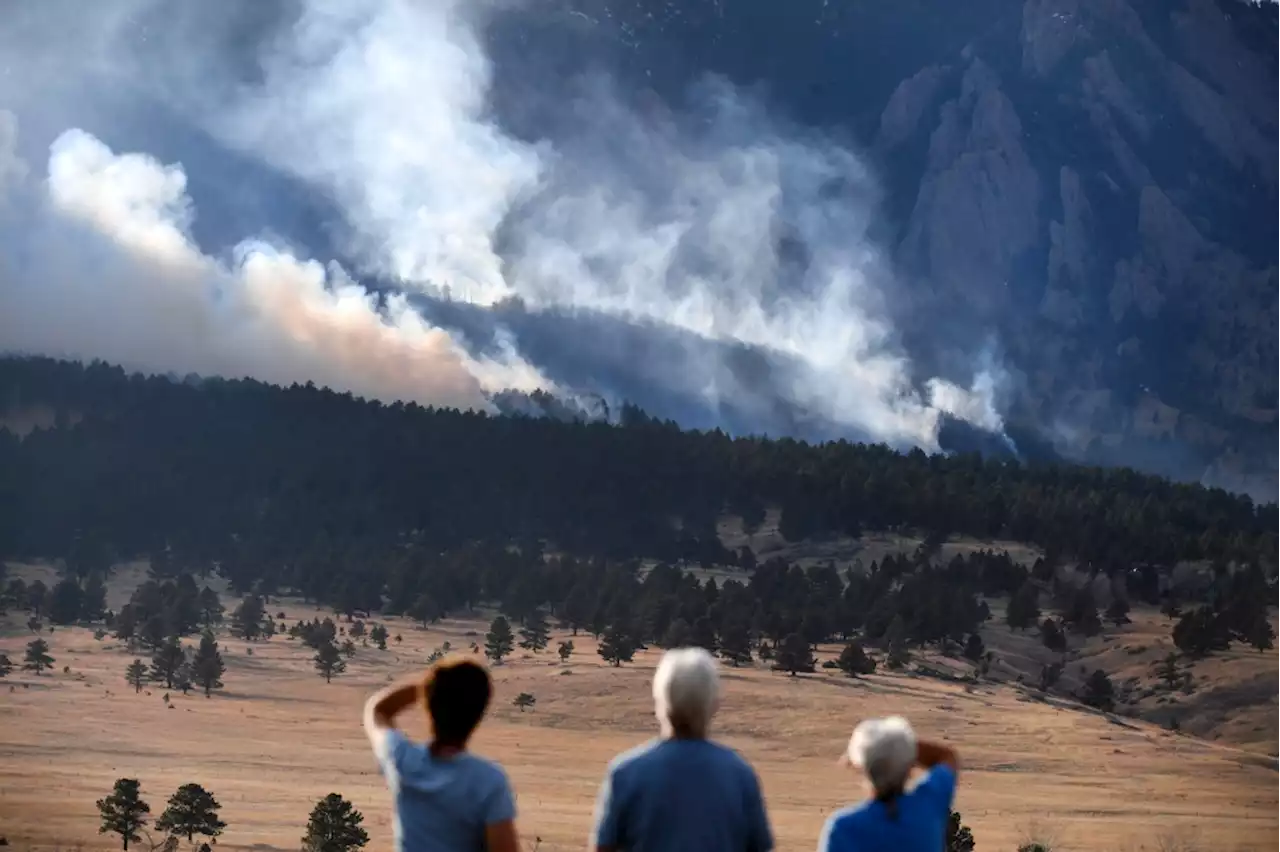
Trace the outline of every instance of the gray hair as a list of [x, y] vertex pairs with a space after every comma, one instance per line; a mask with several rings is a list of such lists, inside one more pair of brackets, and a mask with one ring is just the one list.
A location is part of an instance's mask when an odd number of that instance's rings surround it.
[[917, 738], [909, 722], [904, 717], [894, 716], [885, 718], [864, 720], [854, 730], [847, 749], [847, 759], [855, 767], [862, 769], [877, 795], [899, 789], [904, 785], [917, 759]]
[[665, 735], [669, 736], [676, 732], [696, 737], [705, 736], [719, 703], [719, 674], [715, 660], [706, 649], [698, 647], [672, 649], [665, 653], [654, 676], [653, 689], [655, 712]]

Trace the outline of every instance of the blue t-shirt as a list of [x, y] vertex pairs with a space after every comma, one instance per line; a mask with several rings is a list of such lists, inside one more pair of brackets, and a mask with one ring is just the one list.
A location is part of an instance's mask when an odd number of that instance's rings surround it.
[[598, 846], [612, 846], [624, 852], [771, 852], [773, 841], [757, 776], [748, 763], [733, 750], [706, 740], [656, 740], [616, 757], [610, 764], [600, 790], [595, 812], [594, 843]]
[[434, 758], [425, 744], [413, 742], [394, 729], [381, 734], [382, 743], [371, 733], [382, 773], [394, 797], [395, 849], [399, 852], [482, 852], [486, 848], [485, 827], [515, 818], [514, 798], [508, 780], [500, 765], [466, 752], [447, 758]]
[[818, 852], [942, 852], [956, 786], [955, 771], [944, 764], [931, 767], [923, 781], [896, 799], [897, 819], [891, 819], [884, 804], [873, 800], [845, 808], [835, 813], [826, 821], [818, 845]]

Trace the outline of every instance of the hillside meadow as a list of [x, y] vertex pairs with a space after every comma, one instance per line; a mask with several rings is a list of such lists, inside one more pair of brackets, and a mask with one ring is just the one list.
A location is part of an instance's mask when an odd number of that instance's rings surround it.
[[[445, 620], [428, 630], [396, 618], [383, 619], [394, 638], [385, 651], [361, 646], [343, 674], [327, 685], [314, 671], [307, 646], [283, 636], [250, 644], [218, 633], [227, 667], [226, 688], [210, 698], [155, 689], [138, 694], [124, 681], [124, 668], [135, 657], [123, 644], [78, 627], [45, 632], [57, 665], [41, 677], [16, 670], [0, 687], [0, 832], [15, 849], [118, 849], [112, 838], [98, 835], [95, 803], [118, 777], [139, 777], [154, 816], [177, 785], [195, 780], [215, 792], [229, 826], [217, 848], [255, 850], [296, 849], [311, 805], [329, 791], [344, 794], [365, 814], [372, 850], [390, 847], [390, 804], [360, 729], [359, 714], [365, 696], [394, 677], [420, 669], [431, 651], [447, 641], [458, 650], [483, 639], [487, 618]], [[835, 763], [851, 728], [861, 717], [905, 713], [923, 733], [956, 743], [966, 764], [957, 805], [982, 850], [1012, 850], [1031, 836], [1054, 839], [1054, 850], [1275, 849], [1277, 844], [1276, 775], [1273, 759], [1129, 720], [1084, 711], [1065, 701], [1036, 701], [1012, 684], [963, 685], [915, 675], [879, 674], [855, 681], [829, 672], [789, 677], [760, 668], [726, 668], [717, 734], [753, 762], [762, 778], [780, 852], [813, 848], [823, 819], [831, 810], [861, 795], [855, 780]], [[517, 789], [521, 832], [529, 849], [578, 851], [586, 846], [596, 786], [610, 757], [654, 733], [649, 686], [659, 651], [645, 651], [620, 669], [602, 664], [590, 635], [578, 635], [573, 656], [563, 666], [550, 650], [537, 654], [520, 651], [494, 671], [498, 694], [474, 747], [505, 765]], [[18, 663], [31, 636], [19, 613], [4, 618], [0, 650]], [[324, 613], [287, 598], [268, 607], [286, 613], [286, 623]], [[126, 600], [140, 573], [122, 571], [111, 588], [112, 607]], [[534, 694], [537, 706], [522, 713], [510, 703], [520, 691]], [[410, 728], [424, 734], [421, 717], [410, 713]]]

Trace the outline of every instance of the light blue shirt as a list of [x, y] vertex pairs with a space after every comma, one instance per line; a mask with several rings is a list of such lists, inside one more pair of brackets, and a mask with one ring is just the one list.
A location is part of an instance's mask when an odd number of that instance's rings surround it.
[[873, 800], [845, 808], [835, 813], [827, 820], [818, 844], [818, 852], [943, 852], [946, 833], [956, 786], [955, 771], [944, 764], [931, 768], [923, 780], [896, 800], [896, 818], [891, 818], [884, 804]]
[[496, 763], [466, 752], [447, 758], [434, 758], [425, 744], [415, 743], [395, 729], [374, 729], [370, 734], [382, 773], [395, 800], [394, 831], [396, 852], [482, 852], [486, 849], [485, 827], [515, 818], [514, 796], [505, 773]]
[[609, 766], [596, 803], [594, 841], [597, 846], [610, 846], [626, 852], [771, 852], [773, 840], [757, 776], [748, 763], [733, 750], [710, 741], [667, 739], [654, 741], [616, 757]]

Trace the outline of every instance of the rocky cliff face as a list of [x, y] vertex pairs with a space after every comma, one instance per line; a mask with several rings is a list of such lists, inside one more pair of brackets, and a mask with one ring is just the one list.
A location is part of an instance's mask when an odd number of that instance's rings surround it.
[[[739, 0], [619, 0], [582, 3], [564, 21], [618, 35], [617, 71], [672, 96], [695, 74], [709, 70], [766, 90], [774, 101], [802, 122], [853, 132], [883, 173], [887, 197], [885, 241], [891, 243], [904, 286], [897, 319], [909, 348], [926, 369], [943, 369], [952, 354], [994, 336], [1016, 377], [1010, 421], [1018, 431], [1045, 436], [1064, 454], [1101, 463], [1127, 464], [1275, 498], [1277, 405], [1277, 162], [1276, 7], [1233, 0], [974, 0], [963, 4], [902, 0], [896, 3]], [[549, 28], [545, 5], [520, 26]]]

